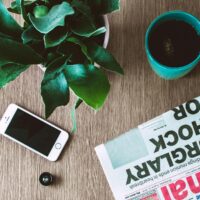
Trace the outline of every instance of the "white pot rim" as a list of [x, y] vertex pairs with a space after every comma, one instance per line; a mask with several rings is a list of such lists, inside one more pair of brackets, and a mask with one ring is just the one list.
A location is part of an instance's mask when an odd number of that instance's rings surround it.
[[103, 47], [106, 48], [107, 48], [110, 36], [110, 28], [109, 21], [107, 15], [103, 15], [103, 17], [106, 29], [104, 40]]

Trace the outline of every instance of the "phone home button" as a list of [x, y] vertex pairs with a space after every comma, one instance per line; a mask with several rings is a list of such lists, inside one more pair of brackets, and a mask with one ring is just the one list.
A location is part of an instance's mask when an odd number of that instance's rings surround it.
[[55, 146], [56, 149], [61, 149], [61, 144], [60, 143], [56, 143]]

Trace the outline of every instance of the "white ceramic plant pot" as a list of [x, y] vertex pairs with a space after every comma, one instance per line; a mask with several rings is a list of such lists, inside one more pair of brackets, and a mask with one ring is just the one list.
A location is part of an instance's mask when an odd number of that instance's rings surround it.
[[103, 46], [105, 48], [107, 48], [110, 36], [110, 28], [108, 19], [107, 15], [103, 15], [103, 17], [106, 29], [107, 30], [105, 34]]
[[[108, 19], [107, 15], [103, 15], [104, 25], [105, 23], [106, 31], [104, 37], [103, 47], [106, 48], [107, 48], [110, 36], [110, 28]], [[47, 69], [41, 64], [36, 65], [43, 71], [44, 71]]]

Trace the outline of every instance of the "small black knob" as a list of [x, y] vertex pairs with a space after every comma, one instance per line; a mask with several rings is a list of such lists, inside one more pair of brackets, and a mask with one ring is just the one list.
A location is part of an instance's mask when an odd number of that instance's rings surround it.
[[42, 185], [47, 186], [51, 185], [53, 182], [53, 175], [48, 172], [44, 172], [40, 175], [39, 180]]

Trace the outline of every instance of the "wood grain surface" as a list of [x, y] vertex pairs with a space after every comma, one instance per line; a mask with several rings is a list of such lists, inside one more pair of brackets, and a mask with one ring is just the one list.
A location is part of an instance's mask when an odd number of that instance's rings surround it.
[[[102, 110], [96, 113], [83, 104], [79, 109], [77, 114], [78, 128], [77, 134], [72, 137], [70, 142], [57, 162], [50, 162], [5, 138], [0, 135], [0, 200], [113, 200], [113, 197], [94, 150], [95, 146], [108, 140], [165, 111], [192, 98], [200, 95], [200, 65], [187, 76], [178, 80], [172, 81], [165, 81], [156, 76], [150, 68], [146, 58], [144, 47], [144, 38], [146, 30], [150, 22], [158, 15], [166, 11], [177, 9], [187, 11], [200, 18], [200, 0], [122, 0], [120, 12], [113, 13], [109, 17], [111, 32], [111, 36], [108, 48], [116, 57], [124, 68], [125, 76], [120, 76], [109, 73], [109, 78], [112, 86], [110, 94]], [[43, 74], [37, 66], [32, 66], [16, 80], [0, 91], [0, 115], [2, 115], [9, 104], [13, 102], [22, 106], [43, 117], [44, 115], [44, 106], [40, 94], [40, 85]], [[49, 120], [59, 126], [66, 130], [70, 130], [71, 126], [69, 111], [69, 106], [57, 109]], [[55, 185], [48, 187], [44, 187], [39, 184], [38, 178], [41, 173], [47, 171], [57, 176], [57, 180]], [[6, 5], [10, 5], [10, 0], [5, 0]], [[14, 16], [19, 20], [19, 16]]]

